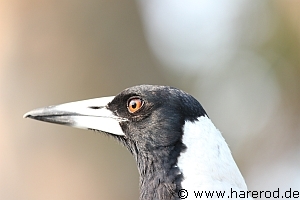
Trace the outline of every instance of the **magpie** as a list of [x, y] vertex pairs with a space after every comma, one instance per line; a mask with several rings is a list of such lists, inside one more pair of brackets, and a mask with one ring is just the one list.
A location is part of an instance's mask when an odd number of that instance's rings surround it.
[[[204, 198], [215, 199], [220, 198], [218, 192], [225, 193], [223, 199], [240, 198], [246, 198], [247, 196], [240, 197], [241, 192], [247, 192], [247, 186], [232, 156], [228, 146], [220, 132], [214, 125], [201, 105], [194, 97], [183, 91], [169, 86], [147, 85], [138, 85], [124, 90], [117, 95], [68, 103], [36, 109], [26, 113], [23, 117], [48, 122], [101, 132], [113, 137], [125, 146], [135, 158], [140, 176], [140, 200], [164, 200], [195, 199]], [[206, 195], [213, 192], [213, 196]]]

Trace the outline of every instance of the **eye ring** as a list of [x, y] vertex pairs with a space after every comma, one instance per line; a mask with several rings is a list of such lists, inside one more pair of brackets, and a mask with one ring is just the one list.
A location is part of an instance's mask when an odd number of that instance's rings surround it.
[[129, 99], [127, 104], [127, 108], [130, 113], [134, 113], [141, 109], [144, 104], [144, 102], [141, 98], [137, 97], [134, 97]]

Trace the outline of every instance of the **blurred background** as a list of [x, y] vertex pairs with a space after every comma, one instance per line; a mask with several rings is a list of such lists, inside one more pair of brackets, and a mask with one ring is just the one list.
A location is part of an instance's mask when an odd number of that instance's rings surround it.
[[114, 95], [128, 87], [140, 84], [157, 84], [170, 85], [184, 90], [196, 97], [200, 101], [215, 124], [222, 132], [247, 183], [249, 190], [278, 190], [283, 191], [290, 188], [300, 192], [300, 0], [255, 0], [225, 1], [191, 0], [187, 1], [157, 0], [138, 1], [120, 0], [113, 1], [97, 0], [80, 1], [76, 0], [28, 0], [22, 1], [0, 1], [0, 200], [42, 200], [122, 199], [126, 200], [139, 199], [138, 174], [135, 162], [128, 151], [112, 139], [98, 133], [24, 119], [22, 117], [24, 113], [34, 108], [97, 97]]

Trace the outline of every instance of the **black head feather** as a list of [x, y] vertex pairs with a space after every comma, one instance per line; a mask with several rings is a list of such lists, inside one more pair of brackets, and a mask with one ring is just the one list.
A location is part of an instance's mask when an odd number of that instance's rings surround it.
[[[129, 88], [117, 95], [112, 102], [108, 104], [108, 108], [117, 115], [128, 120], [120, 123], [126, 137], [116, 136], [130, 151], [136, 159], [141, 179], [140, 178], [141, 199], [178, 199], [177, 193], [181, 187], [181, 182], [183, 178], [177, 165], [177, 160], [181, 152], [185, 150], [185, 146], [182, 142], [183, 128], [185, 121], [196, 121], [198, 117], [206, 115], [206, 113], [198, 101], [188, 94], [176, 88], [165, 86], [142, 85]], [[132, 98], [140, 98], [143, 102], [141, 109], [134, 113], [128, 112], [128, 100]]]

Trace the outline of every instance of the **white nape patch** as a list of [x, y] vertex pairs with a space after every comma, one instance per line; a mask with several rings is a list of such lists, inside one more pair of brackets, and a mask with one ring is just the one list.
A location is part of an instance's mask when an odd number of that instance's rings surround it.
[[214, 125], [210, 119], [206, 116], [198, 117], [198, 121], [192, 122], [186, 121], [183, 129], [184, 133], [182, 139], [187, 148], [186, 151], [181, 153], [178, 159], [178, 165], [183, 175], [184, 179], [182, 183], [182, 188], [187, 190], [192, 194], [192, 190], [213, 191], [219, 190], [226, 191], [230, 191], [231, 188], [237, 191], [247, 191], [247, 187], [241, 174], [232, 156], [228, 146], [218, 129]]

